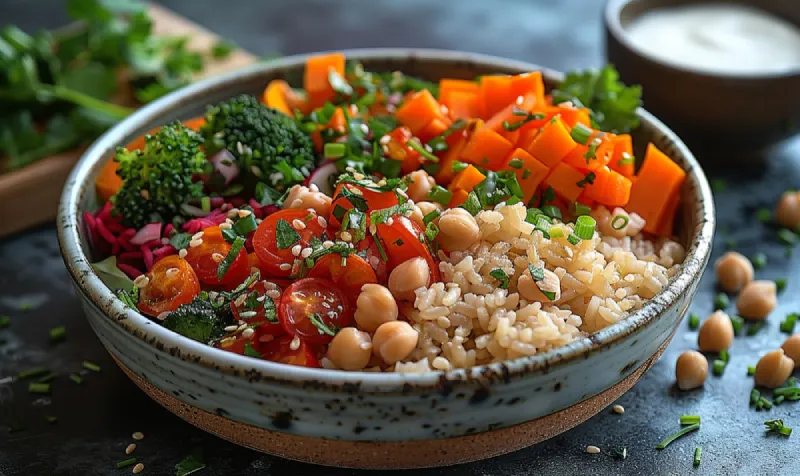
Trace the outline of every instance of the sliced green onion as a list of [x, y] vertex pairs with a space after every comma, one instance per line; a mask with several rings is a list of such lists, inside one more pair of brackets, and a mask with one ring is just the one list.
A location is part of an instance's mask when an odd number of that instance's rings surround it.
[[544, 237], [550, 239], [550, 234], [549, 234], [551, 226], [552, 226], [550, 220], [544, 215], [539, 215], [536, 222], [535, 229], [541, 231]]
[[767, 262], [767, 258], [765, 254], [761, 252], [757, 252], [753, 257], [751, 261], [755, 269], [759, 270], [766, 266]]
[[683, 415], [681, 416], [680, 417], [680, 424], [682, 425], [686, 425], [697, 424], [701, 423], [701, 417], [698, 415]]
[[589, 185], [593, 184], [596, 178], [596, 174], [593, 172], [588, 172], [585, 177], [577, 182], [576, 183], [577, 187], [584, 188], [588, 183]]
[[574, 210], [574, 216], [578, 217], [580, 216], [589, 215], [591, 212], [591, 207], [588, 206], [578, 202], [573, 202]]
[[791, 335], [794, 331], [795, 326], [797, 322], [800, 317], [797, 313], [789, 313], [785, 318], [780, 324], [780, 331]]
[[526, 217], [525, 221], [531, 224], [535, 225], [537, 221], [538, 216], [543, 215], [543, 213], [540, 209], [536, 208], [528, 208], [526, 212]]
[[431, 242], [435, 239], [439, 232], [439, 230], [438, 226], [434, 223], [430, 222], [431, 223], [428, 223], [424, 232], [425, 236], [429, 242]]
[[239, 255], [245, 244], [245, 238], [241, 236], [237, 236], [224, 259], [219, 265], [217, 269], [217, 277], [221, 282], [223, 279], [235, 260]]
[[774, 396], [783, 396], [790, 399], [800, 396], [800, 388], [796, 387], [790, 387], [780, 387], [774, 390], [773, 393]]
[[588, 240], [593, 238], [595, 230], [596, 224], [596, 220], [590, 216], [585, 215], [577, 218], [575, 228], [575, 234], [580, 238], [584, 240]]
[[635, 163], [635, 157], [631, 155], [626, 152], [624, 152], [621, 159], [617, 162], [619, 166], [623, 166], [633, 164]]
[[580, 243], [581, 239], [576, 235], [574, 233], [570, 233], [567, 237], [567, 240], [571, 245], [576, 246]]
[[622, 230], [628, 225], [629, 221], [629, 217], [624, 215], [617, 215], [612, 218], [611, 227], [615, 230]]
[[330, 159], [337, 159], [345, 156], [347, 152], [347, 148], [346, 144], [342, 143], [325, 143], [323, 150], [323, 154], [325, 158]]
[[204, 196], [200, 198], [201, 208], [204, 212], [210, 212], [211, 210], [211, 204], [210, 197], [206, 196]]
[[479, 198], [476, 193], [473, 191], [468, 194], [467, 198], [461, 207], [469, 212], [473, 216], [477, 215], [482, 209]]
[[466, 169], [469, 165], [470, 164], [462, 162], [460, 161], [456, 160], [452, 162], [451, 169], [453, 173], [458, 173]]
[[69, 377], [71, 381], [72, 381], [77, 384], [82, 384], [82, 378], [80, 375], [76, 374], [71, 374]]
[[61, 326], [51, 329], [50, 329], [49, 333], [50, 341], [54, 343], [63, 340], [66, 336], [66, 332], [65, 327]]
[[565, 235], [563, 227], [559, 226], [554, 226], [549, 229], [550, 238], [553, 239], [563, 238]]
[[716, 295], [714, 301], [714, 310], [723, 310], [727, 308], [730, 304], [729, 298], [726, 294], [721, 292]]
[[56, 375], [52, 373], [50, 373], [36, 380], [39, 383], [46, 383], [50, 382], [55, 379]]
[[785, 426], [781, 419], [777, 419], [773, 420], [768, 420], [764, 422], [767, 432], [775, 432], [783, 436], [787, 437], [791, 435], [792, 431], [790, 427]]
[[773, 406], [771, 402], [765, 398], [763, 396], [760, 400], [761, 405], [763, 409], [767, 410], [771, 410]]
[[757, 210], [756, 214], [757, 220], [763, 223], [765, 223], [769, 222], [772, 218], [772, 213], [769, 209], [763, 208], [761, 208]]
[[252, 212], [250, 214], [236, 221], [236, 222], [233, 226], [233, 230], [240, 235], [245, 236], [257, 229], [258, 225], [256, 222], [255, 216]]
[[561, 211], [557, 206], [553, 205], [545, 205], [540, 208], [544, 214], [549, 217], [554, 219], [563, 220], [563, 217]]
[[781, 293], [786, 287], [788, 283], [788, 278], [782, 277], [784, 278], [779, 278], [775, 279], [776, 290]]
[[593, 131], [583, 124], [578, 122], [572, 129], [570, 133], [573, 140], [579, 144], [586, 145], [589, 140], [591, 136]]
[[49, 369], [45, 367], [37, 367], [22, 371], [17, 374], [17, 379], [21, 380], [36, 377], [50, 373]]
[[752, 376], [755, 375], [756, 369], [756, 367], [754, 366], [748, 366], [747, 370], [747, 374], [748, 376]]
[[92, 362], [88, 361], [82, 361], [82, 366], [86, 369], [96, 372], [100, 372], [102, 368], [98, 365]]
[[690, 313], [688, 321], [688, 325], [691, 330], [696, 330], [699, 326], [701, 317], [696, 313]]
[[756, 389], [752, 389], [750, 395], [750, 405], [753, 405], [757, 403], [761, 396], [759, 391]]
[[782, 395], [779, 395], [774, 398], [773, 403], [776, 405], [780, 405], [785, 399], [786, 398]]
[[513, 158], [509, 161], [508, 165], [513, 168], [517, 169], [521, 169], [524, 165], [524, 163], [521, 159], [517, 158]]
[[717, 359], [718, 360], [714, 360], [712, 366], [714, 375], [719, 376], [721, 376], [724, 372], [724, 370], [726, 366], [727, 365], [725, 361]]
[[32, 393], [47, 394], [51, 392], [51, 387], [49, 383], [42, 383], [31, 382], [29, 385], [29, 392]]
[[721, 360], [726, 363], [728, 363], [730, 359], [730, 355], [728, 351], [724, 349], [719, 352], [720, 360]]
[[126, 460], [118, 462], [116, 465], [117, 470], [118, 469], [122, 469], [131, 466], [135, 464], [137, 460], [135, 457], [133, 457]]
[[431, 152], [429, 151], [416, 140], [412, 139], [407, 142], [407, 146], [416, 151], [423, 157], [429, 161], [435, 163], [439, 162], [439, 158]]
[[701, 447], [696, 447], [694, 452], [693, 461], [693, 466], [696, 467], [700, 465], [701, 461], [702, 450]]
[[438, 209], [434, 209], [434, 210], [427, 214], [423, 217], [423, 222], [426, 226], [437, 218], [441, 215], [441, 213]]
[[733, 327], [734, 333], [734, 335], [738, 335], [740, 331], [744, 325], [744, 320], [741, 316], [735, 315], [731, 315], [730, 318]]
[[797, 243], [799, 237], [795, 233], [790, 230], [786, 229], [779, 230], [777, 235], [779, 242], [787, 246], [791, 246]]
[[428, 199], [439, 203], [446, 207], [449, 203], [452, 198], [453, 193], [441, 186], [437, 185], [429, 193], [427, 197]]
[[698, 430], [701, 424], [697, 423], [695, 424], [689, 425], [674, 433], [665, 438], [663, 441], [656, 446], [656, 449], [661, 450], [666, 448], [670, 444], [677, 439], [689, 433]]
[[764, 321], [757, 321], [750, 326], [747, 332], [747, 336], [753, 336], [757, 334], [763, 327], [764, 325]]

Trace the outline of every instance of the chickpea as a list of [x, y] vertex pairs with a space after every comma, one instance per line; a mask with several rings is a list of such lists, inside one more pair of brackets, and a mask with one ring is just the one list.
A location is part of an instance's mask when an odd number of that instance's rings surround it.
[[363, 285], [357, 300], [357, 308], [354, 317], [357, 324], [360, 329], [369, 333], [374, 333], [377, 328], [385, 322], [397, 320], [398, 314], [398, 306], [391, 292], [384, 286], [377, 284], [368, 283]]
[[800, 225], [800, 192], [786, 191], [781, 197], [776, 205], [775, 216], [776, 220], [784, 227], [794, 230]]
[[300, 185], [295, 185], [290, 190], [283, 204], [283, 208], [313, 209], [321, 216], [325, 217], [329, 216], [332, 200], [330, 197], [321, 192], [312, 190], [307, 187]]
[[736, 251], [731, 251], [726, 253], [715, 262], [715, 269], [718, 283], [723, 290], [727, 292], [734, 293], [738, 292], [747, 284], [753, 280], [754, 273], [754, 269], [751, 262], [745, 257]]
[[682, 390], [691, 390], [702, 386], [707, 378], [708, 372], [708, 363], [705, 357], [699, 352], [692, 350], [687, 350], [680, 355], [676, 363], [676, 378], [678, 387]]
[[444, 250], [449, 252], [456, 251], [463, 251], [469, 248], [480, 239], [480, 230], [476, 220], [467, 210], [460, 208], [453, 208], [443, 212], [439, 219], [439, 232], [436, 239], [439, 244]]
[[[544, 269], [544, 279], [537, 282], [531, 277], [530, 270], [525, 270], [522, 275], [518, 278], [517, 287], [519, 292], [522, 297], [529, 301], [546, 302], [554, 302], [559, 300], [561, 296], [560, 281], [559, 277], [552, 271]], [[551, 300], [545, 293], [554, 297]]]
[[734, 331], [732, 323], [729, 316], [724, 311], [716, 311], [704, 321], [700, 327], [698, 334], [698, 346], [701, 351], [708, 352], [717, 352], [728, 349], [732, 343], [734, 338]]
[[388, 281], [388, 287], [394, 297], [399, 300], [413, 301], [415, 297], [414, 291], [419, 288], [428, 286], [430, 278], [430, 269], [426, 260], [421, 257], [416, 257], [402, 263], [394, 268], [391, 272]]
[[372, 350], [375, 355], [383, 359], [385, 363], [391, 365], [406, 358], [413, 351], [417, 344], [418, 338], [418, 333], [411, 325], [404, 321], [390, 321], [379, 326], [373, 338], [373, 346]]
[[[428, 225], [424, 221], [425, 216], [436, 210], [440, 211], [444, 208], [441, 204], [427, 201], [423, 201], [415, 204], [416, 205], [412, 211], [412, 215], [408, 218], [417, 223], [420, 227], [424, 228]], [[431, 221], [438, 226], [439, 217], [438, 217]]]
[[781, 347], [787, 356], [793, 360], [796, 365], [800, 364], [800, 333], [791, 336], [787, 339]]
[[777, 291], [775, 283], [771, 281], [756, 280], [745, 285], [740, 294], [737, 301], [737, 309], [740, 316], [748, 318], [762, 320], [766, 319], [768, 315], [777, 305]]
[[352, 371], [364, 369], [369, 362], [372, 352], [372, 343], [369, 334], [353, 327], [348, 327], [340, 330], [329, 344], [327, 352], [327, 358], [331, 360], [339, 369]]
[[429, 192], [436, 186], [435, 179], [424, 170], [418, 170], [409, 174], [410, 179], [407, 192], [410, 199], [416, 202], [427, 200]]
[[783, 384], [790, 376], [796, 363], [790, 357], [786, 356], [783, 349], [778, 349], [768, 353], [761, 358], [757, 364], [755, 376], [754, 376], [756, 385], [771, 388], [776, 388]]

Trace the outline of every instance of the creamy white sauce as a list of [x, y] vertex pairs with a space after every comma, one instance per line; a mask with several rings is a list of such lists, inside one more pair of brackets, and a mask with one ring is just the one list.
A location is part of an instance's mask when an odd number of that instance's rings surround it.
[[690, 67], [710, 73], [745, 74], [749, 75], [777, 73], [800, 70], [800, 28], [789, 22], [760, 10], [737, 4], [696, 4], [680, 7], [655, 9], [634, 20], [627, 28], [628, 37], [638, 49], [665, 62], [680, 66]]

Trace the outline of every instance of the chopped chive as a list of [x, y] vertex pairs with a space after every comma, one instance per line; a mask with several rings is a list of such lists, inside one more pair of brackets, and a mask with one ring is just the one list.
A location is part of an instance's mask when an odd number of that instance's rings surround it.
[[46, 394], [50, 393], [51, 389], [51, 385], [48, 383], [41, 383], [31, 382], [28, 389], [30, 393], [35, 393]]
[[100, 366], [90, 361], [82, 361], [82, 366], [86, 369], [96, 372], [100, 372], [101, 368]]
[[3, 316], [0, 316], [0, 328], [4, 328], [10, 326], [10, 317], [5, 315], [1, 315]]
[[734, 333], [734, 335], [738, 335], [740, 331], [744, 325], [744, 320], [741, 316], [735, 315], [731, 315], [730, 318], [733, 327]]
[[795, 397], [800, 397], [800, 388], [796, 387], [791, 387], [785, 386], [787, 387], [780, 387], [774, 390], [772, 395], [779, 396], [783, 396], [787, 398], [791, 399]]
[[36, 380], [36, 382], [41, 383], [46, 383], [50, 382], [55, 379], [56, 375], [52, 373], [50, 373]]
[[785, 318], [780, 324], [780, 331], [791, 335], [794, 331], [794, 329], [800, 315], [796, 313], [789, 313]]
[[572, 129], [570, 133], [573, 140], [579, 144], [586, 145], [588, 141], [592, 134], [592, 130], [583, 124], [578, 122]]
[[49, 330], [50, 341], [53, 343], [62, 341], [66, 337], [66, 332], [65, 327], [61, 326]]
[[57, 422], [58, 418], [59, 417], [53, 416], [45, 416], [45, 420], [49, 423], [53, 424], [53, 423]]
[[557, 206], [553, 205], [545, 205], [540, 208], [545, 215], [551, 218], [562, 220], [563, 218], [561, 211]]
[[786, 229], [782, 229], [777, 232], [778, 241], [785, 245], [791, 246], [797, 243], [799, 237], [795, 233], [790, 230]]
[[692, 312], [694, 313], [690, 313], [688, 321], [688, 325], [691, 330], [696, 330], [699, 326], [701, 317], [696, 313]]
[[434, 210], [427, 214], [423, 217], [423, 222], [426, 226], [441, 215], [441, 213], [438, 209], [434, 209]]
[[761, 208], [757, 210], [756, 215], [757, 220], [763, 223], [768, 223], [772, 218], [772, 213], [769, 209], [765, 208]]
[[509, 161], [508, 165], [513, 168], [517, 169], [521, 169], [524, 165], [524, 163], [521, 159], [517, 158], [513, 158]]
[[747, 332], [747, 336], [753, 336], [757, 334], [763, 327], [764, 325], [764, 321], [757, 321], [750, 326]]
[[700, 465], [701, 461], [702, 450], [701, 447], [696, 447], [694, 453], [693, 462], [693, 466], [697, 467], [698, 466]]
[[[574, 202], [574, 215], [577, 217], [581, 216], [588, 215], [591, 213], [591, 207], [588, 206], [578, 202]], [[613, 226], [613, 219], [612, 221], [612, 228]]]
[[784, 277], [783, 278], [779, 278], [775, 279], [776, 290], [781, 293], [786, 287], [788, 283], [788, 278]]
[[785, 399], [786, 398], [782, 395], [778, 395], [780, 396], [775, 397], [773, 401], [774, 404], [776, 405], [780, 405]]
[[238, 235], [246, 236], [257, 229], [258, 225], [256, 222], [255, 216], [252, 212], [251, 214], [237, 220], [232, 228]]
[[17, 375], [17, 379], [24, 379], [36, 377], [50, 373], [49, 369], [45, 367], [38, 367], [19, 372]]
[[211, 210], [211, 206], [210, 197], [206, 196], [202, 196], [204, 197], [201, 197], [201, 209], [205, 212], [210, 212]]
[[326, 143], [324, 146], [323, 153], [324, 157], [328, 159], [335, 159], [340, 158], [345, 156], [347, 151], [346, 148], [346, 144], [340, 143]]
[[563, 227], [557, 226], [559, 227], [553, 226], [555, 227], [551, 227], [549, 232], [550, 234], [550, 238], [553, 239], [563, 238], [565, 235]]
[[757, 403], [761, 396], [760, 392], [756, 389], [752, 389], [750, 395], [750, 405], [753, 405]]
[[720, 360], [721, 360], [726, 363], [728, 363], [730, 359], [730, 356], [728, 351], [724, 349], [722, 350], [721, 350], [719, 354], [720, 356]]
[[752, 376], [755, 375], [756, 371], [756, 367], [754, 366], [748, 366], [747, 370], [747, 374], [748, 376]]
[[433, 201], [440, 203], [446, 207], [449, 203], [452, 198], [453, 193], [441, 186], [437, 185], [429, 193], [427, 198]]
[[611, 227], [615, 230], [622, 230], [628, 225], [629, 221], [629, 217], [624, 215], [617, 215], [613, 217], [611, 223]]
[[765, 399], [762, 397], [758, 399], [755, 405], [755, 410], [757, 411], [761, 411], [763, 408]]
[[773, 403], [763, 397], [760, 400], [760, 402], [762, 406], [763, 409], [767, 410], [771, 410], [773, 405], [771, 404]]
[[126, 460], [116, 463], [116, 468], [119, 469], [125, 468], [131, 466], [135, 464], [137, 460], [135, 456]]
[[245, 237], [237, 236], [232, 244], [223, 260], [219, 264], [217, 268], [217, 273], [216, 273], [218, 280], [222, 280], [234, 262], [236, 258], [240, 256], [240, 252], [243, 248], [245, 244]]
[[417, 140], [412, 139], [407, 142], [407, 146], [418, 152], [420, 155], [429, 161], [435, 163], [439, 163], [439, 158], [420, 144]]
[[723, 310], [727, 308], [730, 304], [729, 298], [726, 294], [721, 292], [716, 295], [714, 301], [714, 310]]
[[698, 423], [686, 426], [680, 430], [672, 434], [667, 437], [660, 443], [656, 447], [656, 449], [661, 450], [666, 448], [670, 444], [677, 439], [687, 434], [700, 428], [700, 424]]
[[701, 417], [698, 415], [683, 415], [681, 416], [680, 417], [680, 424], [682, 425], [686, 425], [697, 424], [701, 423]]
[[77, 384], [82, 384], [82, 377], [79, 375], [74, 373], [69, 376], [70, 380]]
[[761, 252], [757, 252], [753, 257], [751, 261], [755, 269], [759, 270], [765, 267], [767, 263], [767, 258], [765, 254]]
[[567, 240], [571, 245], [576, 246], [580, 243], [581, 239], [576, 235], [572, 233], [571, 233], [567, 236]]
[[714, 375], [719, 376], [721, 376], [724, 372], [724, 370], [726, 366], [726, 362], [722, 360], [718, 359], [717, 359], [713, 361], [713, 371]]
[[451, 169], [453, 173], [458, 173], [466, 169], [469, 165], [470, 164], [466, 163], [460, 161], [454, 160], [451, 166]]

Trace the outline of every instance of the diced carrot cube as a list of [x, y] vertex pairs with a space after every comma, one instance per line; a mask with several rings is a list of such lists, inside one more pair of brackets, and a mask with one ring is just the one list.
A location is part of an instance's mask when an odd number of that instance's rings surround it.
[[667, 156], [652, 144], [648, 144], [643, 163], [632, 185], [629, 202], [626, 208], [628, 212], [635, 212], [646, 221], [645, 230], [652, 233], [659, 231], [659, 227], [668, 211], [671, 197], [677, 196], [686, 176], [685, 172]]
[[396, 117], [398, 121], [409, 128], [415, 136], [434, 119], [447, 120], [442, 111], [439, 103], [432, 95], [429, 90], [425, 89], [414, 93], [396, 110]]
[[326, 102], [331, 100], [335, 97], [335, 92], [329, 81], [330, 72], [333, 71], [343, 77], [345, 74], [345, 56], [341, 53], [332, 53], [328, 54], [311, 56], [306, 62], [304, 74], [304, 88], [308, 95], [311, 109], [322, 106]]
[[660, 223], [656, 229], [651, 232], [659, 236], [670, 237], [674, 236], [674, 224], [680, 200], [677, 193], [670, 197]]
[[511, 94], [511, 76], [503, 75], [488, 75], [481, 77], [479, 87], [479, 110], [482, 117], [487, 119], [493, 115], [498, 111], [513, 101]]
[[[564, 162], [578, 169], [596, 170], [605, 166], [610, 162], [614, 148], [614, 144], [610, 135], [602, 132], [594, 134], [587, 142], [587, 145], [579, 144], [564, 158]], [[602, 142], [595, 148], [595, 152], [587, 157], [592, 141], [598, 139]]]
[[562, 162], [556, 165], [545, 179], [545, 183], [549, 186], [553, 188], [556, 193], [561, 197], [569, 201], [574, 201], [580, 196], [583, 188], [577, 184], [585, 179], [585, 174], [569, 165]]
[[553, 167], [560, 162], [575, 148], [577, 144], [572, 138], [560, 117], [557, 116], [546, 125], [533, 141], [530, 147], [527, 151], [533, 156], [549, 167]]
[[463, 91], [451, 91], [445, 96], [441, 96], [441, 103], [448, 108], [449, 114], [452, 119], [469, 119], [479, 117], [479, 95], [473, 92]]
[[[528, 204], [535, 194], [538, 187], [548, 174], [549, 170], [546, 166], [521, 148], [516, 148], [509, 156], [504, 170], [509, 170], [514, 172], [524, 194], [524, 203]], [[518, 159], [522, 161], [521, 167], [513, 167], [510, 163], [513, 159]]]
[[602, 204], [612, 207], [623, 207], [627, 205], [630, 198], [631, 186], [630, 180], [607, 167], [603, 167], [590, 172], [595, 174], [592, 182], [586, 184], [584, 188], [586, 196]]
[[536, 71], [517, 75], [512, 77], [510, 88], [510, 95], [515, 99], [520, 96], [533, 95], [537, 104], [543, 105], [544, 101], [544, 85], [541, 72]]
[[509, 153], [513, 148], [513, 144], [497, 132], [490, 129], [484, 126], [473, 134], [464, 150], [462, 152], [462, 158], [466, 161], [491, 170], [498, 170], [504, 166]]
[[455, 175], [449, 187], [449, 190], [453, 191], [461, 189], [468, 192], [473, 190], [474, 186], [482, 182], [487, 177], [479, 171], [476, 167], [469, 165], [467, 168]]
[[455, 208], [460, 206], [466, 202], [468, 196], [468, 192], [462, 189], [456, 189], [453, 194], [449, 203], [447, 207], [450, 208]]
[[611, 159], [609, 165], [610, 168], [629, 178], [634, 175], [635, 165], [633, 158], [632, 137], [628, 134], [621, 134], [613, 137], [614, 151]]
[[450, 119], [443, 119], [435, 118], [422, 129], [418, 132], [417, 137], [424, 143], [445, 132], [451, 124]]

